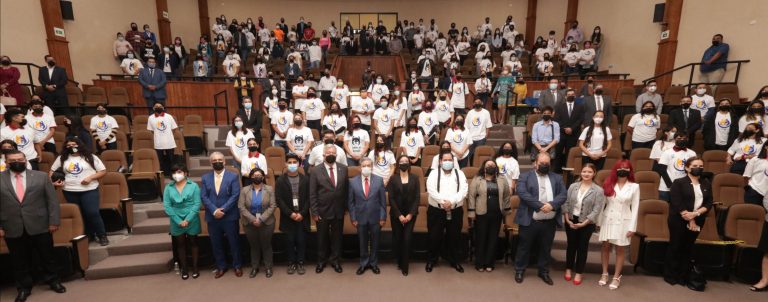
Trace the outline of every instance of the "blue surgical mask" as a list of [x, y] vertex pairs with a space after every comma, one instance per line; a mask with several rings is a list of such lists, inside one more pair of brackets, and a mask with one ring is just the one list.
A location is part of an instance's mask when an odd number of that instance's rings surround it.
[[445, 161], [441, 163], [441, 165], [442, 169], [447, 170], [452, 170], [454, 167], [454, 165], [452, 161]]
[[244, 103], [243, 105], [245, 109], [249, 109], [249, 111], [252, 107], [252, 103]]
[[298, 164], [288, 164], [287, 166], [287, 170], [292, 173], [297, 171], [298, 169]]
[[548, 87], [549, 87], [550, 90], [554, 90], [557, 89], [558, 85], [559, 84], [551, 83], [550, 83]]

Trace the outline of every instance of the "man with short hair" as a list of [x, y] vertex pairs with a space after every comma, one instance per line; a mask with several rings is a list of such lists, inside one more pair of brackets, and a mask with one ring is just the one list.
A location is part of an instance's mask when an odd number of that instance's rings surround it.
[[322, 134], [322, 140], [323, 144], [318, 145], [312, 148], [310, 152], [308, 161], [309, 165], [313, 167], [322, 164], [324, 161], [324, 149], [326, 145], [332, 145], [336, 146], [337, 152], [336, 163], [344, 165], [347, 165], [346, 155], [342, 147], [335, 144], [335, 140], [336, 136], [332, 130], [325, 130]]
[[723, 38], [723, 34], [715, 34], [712, 39], [712, 45], [706, 49], [702, 57], [700, 69], [700, 83], [720, 83], [722, 80], [726, 70], [726, 63], [728, 60], [728, 56], [730, 48], [728, 44], [722, 42]]
[[164, 106], [166, 101], [166, 91], [165, 86], [167, 82], [166, 76], [161, 70], [157, 68], [155, 57], [147, 58], [147, 66], [139, 71], [138, 80], [143, 89], [143, 97], [145, 98], [147, 106], [151, 113], [152, 109], [157, 102]]
[[588, 127], [591, 122], [595, 112], [600, 111], [604, 112], [604, 122], [606, 125], [610, 125], [612, 120], [612, 100], [610, 96], [605, 94], [605, 90], [603, 84], [597, 83], [594, 88], [593, 95], [587, 95], [584, 99], [584, 109], [583, 127]]
[[[441, 255], [458, 272], [463, 273], [464, 269], [459, 262], [457, 254], [461, 248], [459, 243], [463, 221], [463, 203], [468, 191], [468, 184], [464, 174], [454, 163], [454, 155], [450, 152], [440, 154], [440, 167], [430, 172], [426, 182], [428, 197], [427, 224], [429, 236], [429, 243], [427, 264], [425, 268], [426, 272], [432, 272], [434, 266]], [[443, 250], [443, 242], [446, 242], [447, 250]]]
[[651, 80], [646, 83], [646, 92], [639, 95], [636, 100], [636, 112], [641, 114], [642, 105], [651, 100], [657, 110], [657, 114], [660, 115], [662, 111], [662, 107], [663, 105], [662, 100], [662, 96], [656, 92], [657, 90], [657, 83], [655, 80]]
[[360, 160], [361, 174], [349, 180], [348, 206], [351, 223], [356, 227], [359, 239], [360, 257], [360, 262], [359, 267], [356, 272], [357, 275], [362, 275], [366, 270], [370, 268], [374, 274], [379, 274], [380, 270], [378, 266], [378, 248], [381, 229], [386, 221], [386, 188], [382, 178], [372, 174], [373, 162], [369, 157], [364, 157]]
[[306, 236], [310, 229], [309, 206], [309, 178], [299, 172], [299, 166], [300, 160], [297, 155], [289, 153], [286, 157], [286, 172], [281, 175], [275, 182], [275, 198], [280, 211], [281, 216], [279, 230], [285, 234], [287, 251], [289, 264], [287, 272], [290, 275], [296, 273], [302, 275], [306, 272], [304, 267], [306, 244]]
[[41, 96], [45, 101], [46, 104], [54, 108], [56, 114], [69, 114], [69, 105], [66, 90], [66, 86], [68, 82], [68, 76], [65, 69], [56, 65], [56, 61], [52, 55], [45, 55], [44, 58], [47, 66], [39, 68], [38, 80], [42, 91]]
[[345, 200], [348, 196], [347, 192], [348, 186], [347, 177], [348, 173], [346, 165], [336, 164], [336, 148], [332, 145], [324, 145], [324, 164], [311, 168], [309, 190], [310, 210], [317, 227], [317, 233], [318, 251], [316, 273], [322, 273], [327, 263], [331, 264], [335, 272], [342, 273], [340, 262], [345, 206]]
[[680, 108], [677, 108], [670, 111], [669, 116], [668, 125], [673, 126], [677, 129], [677, 133], [688, 133], [688, 147], [693, 146], [696, 131], [698, 131], [702, 126], [702, 115], [700, 111], [692, 108], [692, 97], [688, 96], [683, 96], [680, 102]]
[[553, 120], [553, 107], [545, 106], [542, 111], [541, 120], [535, 123], [532, 128], [531, 135], [531, 141], [533, 146], [531, 149], [531, 155], [532, 157], [539, 153], [548, 153], [551, 157], [555, 157], [555, 147], [560, 140], [560, 126], [557, 122]]
[[543, 111], [543, 108], [548, 107], [554, 108], [557, 104], [564, 101], [565, 97], [564, 93], [558, 90], [559, 86], [559, 80], [555, 79], [550, 79], [547, 89], [543, 90], [540, 95], [539, 100], [539, 104], [538, 108]]
[[239, 175], [225, 169], [223, 153], [214, 152], [209, 156], [213, 171], [202, 176], [201, 198], [205, 211], [205, 217], [211, 242], [216, 269], [214, 275], [216, 279], [221, 278], [228, 270], [226, 253], [223, 245], [225, 236], [228, 244], [232, 260], [232, 266], [237, 277], [242, 277], [242, 264], [239, 241], [239, 221], [240, 215], [237, 205], [237, 201], [240, 194], [240, 189]]

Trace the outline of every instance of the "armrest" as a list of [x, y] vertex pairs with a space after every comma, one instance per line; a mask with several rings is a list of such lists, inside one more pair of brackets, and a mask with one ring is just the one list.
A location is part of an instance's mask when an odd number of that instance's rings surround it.
[[570, 167], [563, 167], [562, 170], [564, 171], [573, 172], [574, 170], [574, 168]]
[[88, 238], [86, 235], [80, 235], [70, 240], [75, 257], [73, 257], [77, 263], [78, 267], [84, 276], [85, 271], [89, 266], [89, 261]]
[[132, 198], [124, 198], [120, 199], [122, 213], [123, 215], [123, 219], [125, 224], [129, 230], [132, 228], [134, 219], [133, 218], [133, 205]]

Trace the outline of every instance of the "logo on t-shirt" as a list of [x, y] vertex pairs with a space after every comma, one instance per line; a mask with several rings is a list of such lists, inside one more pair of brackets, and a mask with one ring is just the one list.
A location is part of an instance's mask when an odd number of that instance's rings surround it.
[[331, 118], [330, 121], [330, 126], [334, 128], [337, 126], [337, 120], [333, 118]]
[[235, 145], [237, 148], [241, 148], [245, 147], [245, 142], [244, 137], [241, 136], [235, 139]]
[[75, 175], [78, 175], [83, 172], [83, 170], [79, 162], [70, 162], [68, 166], [67, 164], [66, 171], [69, 174]]
[[442, 104], [438, 107], [438, 110], [446, 112], [447, 110], [448, 112], [448, 108], [447, 104], [444, 103]]
[[384, 154], [379, 154], [377, 157], [376, 164], [377, 166], [382, 167], [386, 167], [388, 163], [387, 162], [386, 158], [385, 158]]
[[674, 169], [680, 172], [683, 172], [684, 170], [685, 164], [687, 160], [685, 159], [679, 159], [679, 158], [674, 161], [673, 166]]
[[260, 168], [257, 162], [252, 162], [250, 165], [250, 170], [252, 170], [256, 168]]
[[375, 92], [377, 92], [375, 93], [379, 95], [383, 94], [383, 89], [380, 87], [378, 87]]
[[474, 117], [471, 122], [471, 125], [475, 127], [479, 127], [480, 126], [480, 122], [479, 117]]
[[755, 153], [755, 145], [751, 144], [747, 144], [742, 147], [742, 153], [745, 155], [751, 155]]
[[463, 142], [464, 138], [460, 132], [455, 132], [453, 136], [453, 142], [459, 144]]
[[463, 87], [463, 85], [455, 85], [453, 91], [454, 94], [458, 94], [462, 93]]
[[26, 146], [29, 142], [29, 141], [26, 136], [22, 135], [16, 135], [15, 139], [14, 140], [18, 147], [18, 149], [21, 149]]
[[37, 131], [40, 132], [45, 132], [48, 128], [48, 127], [43, 120], [39, 120], [34, 123], [33, 122], [32, 128]]
[[390, 121], [390, 119], [389, 115], [385, 113], [383, 114], [382, 114], [381, 118], [380, 118], [382, 122], [386, 122], [385, 123]]
[[107, 122], [105, 121], [100, 121], [96, 123], [96, 129], [99, 131], [103, 132], [108, 130], [109, 128], [109, 126]]
[[281, 125], [286, 125], [287, 123], [287, 118], [284, 116], [280, 116], [278, 119], [278, 124]]
[[655, 118], [647, 118], [645, 119], [644, 120], [644, 125], [648, 127], [656, 127], [657, 123]]
[[407, 138], [406, 142], [407, 146], [411, 147], [415, 147], [416, 145], [415, 138], [413, 137], [407, 137]]
[[695, 104], [695, 108], [700, 110], [707, 109], [706, 102], [705, 104], [704, 100], [698, 100]]
[[308, 106], [308, 109], [312, 111], [316, 110], [317, 108], [317, 107], [315, 103], [316, 102], [310, 102]]
[[340, 102], [342, 101], [344, 97], [341, 93], [337, 93], [336, 98], [337, 101]]
[[731, 123], [730, 119], [726, 118], [721, 118], [717, 123], [717, 125], [721, 128], [726, 128], [730, 127]]
[[361, 144], [361, 139], [359, 137], [353, 136], [351, 140], [351, 144], [356, 147], [359, 147]]
[[433, 122], [431, 117], [427, 117], [425, 121], [425, 124], [428, 126], [432, 126]]
[[304, 140], [303, 136], [295, 136], [294, 139], [294, 145], [298, 146], [297, 147], [297, 149], [302, 149], [303, 151]]
[[165, 125], [164, 121], [158, 121], [156, 124], [156, 128], [160, 131], [165, 131], [167, 128], [166, 123]]

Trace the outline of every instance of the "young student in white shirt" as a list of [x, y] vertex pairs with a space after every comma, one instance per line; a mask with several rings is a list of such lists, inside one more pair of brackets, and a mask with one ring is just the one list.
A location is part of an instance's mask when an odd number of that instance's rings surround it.
[[4, 114], [4, 118], [6, 126], [0, 129], [0, 140], [9, 140], [16, 143], [18, 150], [24, 153], [27, 160], [31, 165], [33, 170], [38, 170], [38, 165], [39, 163], [38, 154], [43, 151], [40, 148], [39, 141], [35, 141], [35, 133], [31, 126], [29, 126], [22, 111], [17, 108], [11, 108]]
[[129, 50], [126, 54], [126, 58], [121, 61], [120, 67], [124, 74], [128, 76], [137, 76], [140, 70], [143, 69], [143, 65], [139, 59], [137, 59], [133, 51]]
[[578, 139], [578, 145], [582, 152], [582, 164], [592, 163], [596, 166], [598, 170], [602, 170], [608, 153], [612, 145], [612, 135], [604, 120], [605, 115], [603, 111], [596, 111], [592, 117], [592, 122], [581, 133]]
[[439, 92], [438, 100], [435, 103], [435, 108], [434, 110], [441, 127], [451, 125], [454, 118], [454, 112], [453, 108], [450, 103], [448, 103], [447, 97], [447, 93], [444, 89]]
[[359, 161], [368, 152], [370, 141], [370, 136], [368, 131], [362, 128], [362, 123], [359, 115], [354, 115], [350, 120], [351, 128], [347, 132], [344, 138], [344, 149], [348, 156], [348, 160], [349, 166], [359, 166]]
[[323, 132], [328, 130], [332, 131], [339, 141], [343, 141], [344, 132], [346, 129], [347, 123], [347, 119], [346, 117], [340, 108], [339, 104], [334, 102], [330, 106], [329, 113], [323, 117], [322, 126]]
[[254, 61], [253, 67], [254, 77], [258, 79], [267, 78], [268, 72], [266, 65], [263, 59], [257, 56]]
[[421, 150], [425, 147], [423, 134], [418, 127], [418, 122], [416, 118], [412, 117], [407, 120], [406, 128], [401, 137], [399, 147], [403, 149], [403, 153], [408, 156], [411, 165], [420, 165]]
[[391, 108], [394, 110], [396, 118], [395, 119], [393, 128], [396, 130], [400, 128], [404, 127], [407, 116], [411, 116], [408, 113], [408, 104], [407, 100], [401, 93], [400, 89], [397, 85], [392, 93], [392, 104], [390, 104]]
[[461, 73], [456, 74], [456, 82], [452, 82], [449, 87], [451, 104], [456, 114], [463, 115], [466, 113], [466, 97], [470, 92], [467, 84], [463, 81]]
[[460, 115], [457, 115], [453, 127], [448, 129], [446, 133], [445, 140], [449, 142], [451, 146], [452, 152], [457, 160], [460, 168], [464, 168], [470, 164], [469, 149], [473, 142], [470, 133], [464, 128], [464, 117]]
[[159, 103], [155, 103], [153, 107], [154, 113], [149, 116], [147, 124], [147, 129], [153, 133], [154, 139], [154, 147], [158, 155], [158, 157], [163, 172], [167, 175], [171, 175], [170, 166], [174, 158], [174, 150], [176, 146], [173, 132], [178, 128], [178, 126], [173, 116], [165, 112], [164, 106]]
[[27, 114], [26, 117], [27, 125], [33, 129], [35, 137], [34, 141], [41, 145], [40, 150], [47, 151], [56, 154], [56, 146], [53, 137], [57, 127], [54, 116], [45, 114], [42, 101], [38, 100], [31, 100], [29, 106], [32, 112]]
[[343, 80], [337, 79], [335, 86], [331, 91], [330, 95], [334, 103], [338, 104], [340, 109], [344, 112], [345, 116], [349, 114], [348, 106], [349, 108], [349, 101], [350, 92], [348, 86], [344, 84]]
[[656, 166], [656, 170], [661, 177], [659, 185], [659, 198], [668, 202], [669, 202], [671, 197], [669, 192], [673, 182], [677, 179], [688, 176], [685, 170], [685, 164], [688, 159], [696, 156], [696, 152], [688, 148], [688, 136], [685, 132], [681, 131], [675, 133], [675, 146], [671, 149], [664, 151]]
[[226, 76], [230, 78], [235, 78], [239, 74], [240, 66], [240, 60], [237, 59], [232, 51], [229, 51], [226, 56], [227, 57], [223, 61], [222, 65], [225, 71]]
[[768, 155], [768, 149], [765, 145], [760, 150], [757, 158], [752, 158], [747, 164], [743, 175], [747, 182], [747, 186], [745, 187], [744, 200], [745, 203], [759, 205], [763, 205], [763, 200], [768, 194], [768, 161], [766, 158]]
[[508, 61], [504, 63], [503, 67], [509, 68], [509, 70], [513, 72], [522, 73], [522, 64], [519, 60], [517, 54], [513, 51], [510, 55], [510, 56]]
[[711, 110], [715, 110], [715, 101], [713, 96], [706, 94], [707, 91], [706, 84], [699, 84], [696, 88], [695, 93], [691, 96], [692, 100], [692, 104], [690, 108], [693, 109], [699, 110], [703, 119], [708, 118], [707, 113]]
[[[322, 75], [318, 83], [318, 90], [320, 94], [319, 96], [321, 100], [329, 105], [333, 100], [331, 96], [332, 92], [335, 88], [338, 81], [335, 76], [331, 75], [329, 70], [325, 69], [322, 73]], [[342, 84], [343, 87], [343, 81]]]
[[320, 98], [318, 98], [314, 89], [308, 89], [307, 99], [304, 103], [301, 109], [303, 118], [306, 122], [307, 126], [311, 129], [316, 129], [319, 133], [322, 129], [322, 120], [325, 115], [325, 111], [326, 107]]
[[418, 119], [418, 126], [424, 135], [424, 140], [425, 144], [435, 144], [439, 136], [440, 129], [439, 122], [437, 114], [434, 110], [434, 102], [427, 100], [423, 106], [423, 111], [419, 114]]
[[322, 50], [320, 46], [318, 46], [317, 41], [313, 39], [312, 44], [312, 45], [308, 47], [309, 59], [310, 63], [309, 67], [312, 69], [320, 67], [320, 63], [322, 59]]
[[247, 186], [251, 184], [250, 173], [253, 169], [258, 168], [264, 171], [264, 175], [266, 176], [268, 172], [268, 168], [266, 158], [266, 156], [259, 151], [260, 149], [258, 143], [255, 138], [248, 138], [246, 142], [247, 148], [243, 154], [242, 153], [240, 168], [241, 177], [241, 181], [243, 186]]
[[98, 152], [100, 153], [106, 150], [113, 150], [117, 149], [116, 137], [119, 126], [115, 118], [107, 114], [106, 104], [97, 104], [96, 111], [97, 114], [92, 117], [90, 123], [89, 128], [96, 144]]
[[628, 128], [627, 130], [632, 140], [632, 149], [639, 148], [652, 148], [654, 142], [656, 138], [656, 134], [657, 130], [660, 126], [660, 118], [656, 113], [656, 108], [653, 102], [647, 101], [642, 106], [642, 112], [633, 115], [628, 124]]
[[386, 140], [383, 136], [377, 135], [375, 144], [373, 150], [369, 151], [367, 157], [373, 161], [373, 168], [372, 170], [373, 174], [382, 178], [385, 186], [388, 184], [390, 177], [394, 174], [396, 163], [394, 153], [390, 150], [389, 146], [386, 142]]
[[473, 142], [470, 148], [469, 158], [473, 158], [475, 147], [485, 145], [489, 132], [493, 125], [491, 119], [490, 112], [483, 107], [483, 102], [479, 99], [475, 99], [474, 101], [472, 110], [469, 110], [465, 118], [465, 127], [469, 133]]
[[367, 90], [377, 106], [383, 96], [389, 98], [390, 92], [387, 86], [383, 83], [383, 79], [381, 75], [380, 75], [375, 79], [375, 83]]
[[240, 116], [235, 116], [232, 120], [231, 129], [227, 134], [225, 145], [230, 148], [230, 152], [233, 157], [233, 166], [237, 169], [241, 168], [242, 159], [244, 155], [248, 153], [247, 144], [248, 139], [255, 137], [253, 133], [244, 127], [244, 123]]
[[507, 142], [501, 145], [495, 157], [495, 161], [499, 170], [499, 175], [505, 177], [510, 185], [511, 191], [513, 194], [515, 191], [516, 185], [520, 175], [519, 164], [515, 157], [516, 157], [515, 145], [511, 142]]
[[307, 97], [309, 87], [305, 85], [303, 77], [298, 77], [297, 84], [293, 86], [291, 91], [293, 100], [293, 109], [295, 113], [299, 113]]
[[274, 134], [272, 145], [275, 146], [284, 148], [285, 153], [288, 153], [289, 151], [286, 140], [287, 140], [287, 132], [291, 127], [293, 120], [294, 115], [288, 108], [286, 99], [280, 99], [278, 102], [278, 111], [274, 113], [270, 120], [272, 129]]
[[396, 112], [392, 108], [387, 100], [387, 97], [382, 97], [377, 109], [374, 113], [372, 122], [375, 135], [384, 137], [387, 144], [391, 143], [391, 140], [393, 135], [394, 123], [397, 117]]
[[649, 158], [657, 162], [658, 162], [662, 155], [666, 150], [671, 149], [675, 146], [675, 133], [677, 132], [677, 128], [673, 126], [666, 126], [663, 130], [658, 140], [656, 141], [651, 149], [651, 152]]
[[408, 96], [408, 104], [411, 115], [419, 115], [422, 110], [422, 103], [427, 99], [423, 92], [421, 92], [419, 85], [415, 84], [412, 89]]
[[758, 155], [760, 151], [763, 147], [766, 141], [765, 137], [760, 134], [763, 130], [762, 126], [757, 123], [752, 123], [747, 125], [743, 131], [727, 151], [729, 155], [725, 162], [731, 167], [729, 172], [743, 175], [746, 166], [749, 161]]
[[742, 133], [747, 125], [753, 123], [759, 124], [759, 125], [763, 131], [759, 132], [764, 136], [768, 135], [768, 132], [765, 132], [765, 129], [768, 124], [768, 116], [765, 111], [765, 104], [760, 100], [753, 100], [749, 105], [749, 107], [743, 116], [740, 118], [738, 123], [739, 127], [739, 133]]
[[366, 131], [370, 131], [371, 127], [371, 117], [375, 111], [375, 107], [374, 100], [369, 97], [369, 93], [364, 90], [360, 90], [360, 97], [352, 97], [350, 103], [350, 115], [356, 115], [360, 118], [361, 124], [361, 129]]
[[275, 113], [279, 111], [278, 102], [279, 104], [279, 90], [277, 86], [273, 85], [270, 89], [269, 93], [265, 96], [263, 107], [264, 105], [264, 111], [267, 112], [268, 117], [272, 120]]

